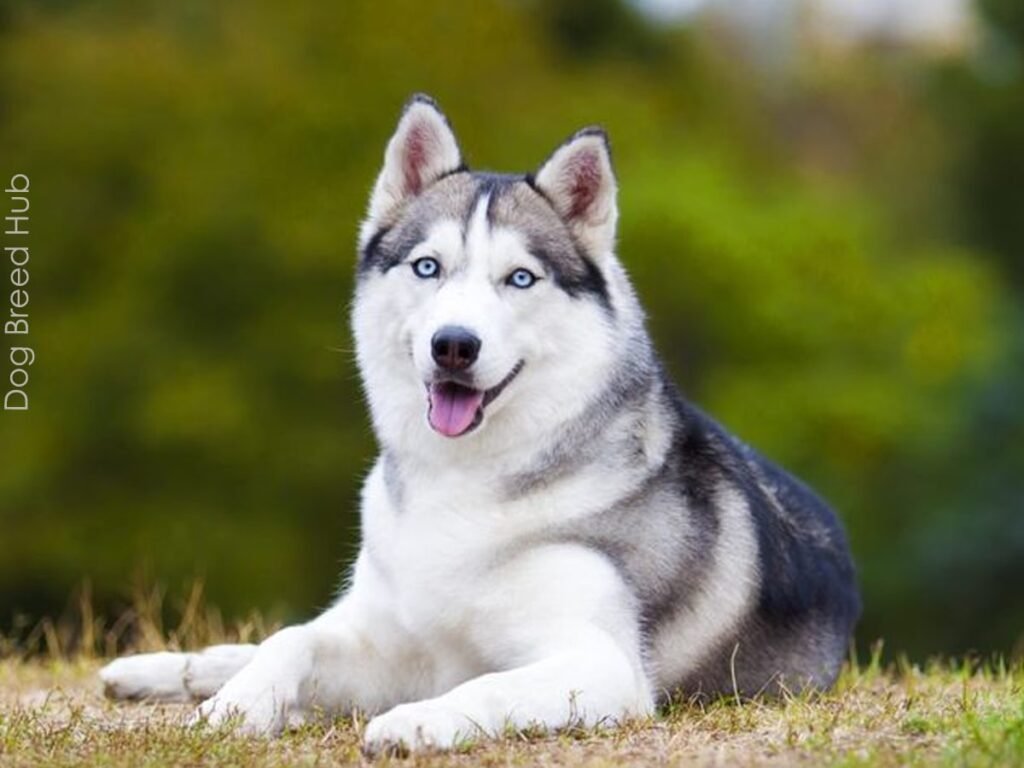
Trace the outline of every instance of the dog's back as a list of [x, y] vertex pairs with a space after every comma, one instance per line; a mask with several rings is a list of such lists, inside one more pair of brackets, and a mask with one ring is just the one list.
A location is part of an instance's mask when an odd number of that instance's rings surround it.
[[728, 434], [693, 406], [680, 404], [684, 422], [697, 437], [690, 438], [691, 447], [704, 443], [703, 460], [712, 462], [727, 484], [743, 497], [756, 540], [757, 580], [747, 612], [704, 658], [678, 682], [683, 692], [736, 692], [746, 695], [807, 687], [827, 688], [834, 682], [848, 648], [853, 628], [861, 612], [853, 566], [845, 535], [833, 511], [803, 483]]

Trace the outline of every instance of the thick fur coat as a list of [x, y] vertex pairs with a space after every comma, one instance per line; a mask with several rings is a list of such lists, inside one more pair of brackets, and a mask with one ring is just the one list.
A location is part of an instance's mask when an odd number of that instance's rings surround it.
[[362, 491], [362, 546], [345, 589], [333, 607], [306, 624], [283, 629], [258, 646], [219, 646], [199, 653], [138, 655], [112, 662], [101, 673], [110, 694], [119, 697], [204, 698], [195, 719], [217, 723], [236, 714], [246, 730], [271, 734], [316, 712], [368, 711], [367, 749], [451, 747], [464, 738], [538, 725], [554, 728], [648, 715], [672, 693], [745, 695], [833, 684], [860, 609], [854, 572], [843, 532], [832, 511], [806, 486], [743, 444], [682, 398], [665, 376], [645, 329], [644, 314], [615, 250], [616, 185], [604, 132], [586, 128], [559, 147], [534, 175], [501, 175], [468, 171], [450, 125], [431, 99], [418, 96], [408, 104], [389, 144], [360, 235], [357, 285], [352, 318], [361, 374], [381, 454]]

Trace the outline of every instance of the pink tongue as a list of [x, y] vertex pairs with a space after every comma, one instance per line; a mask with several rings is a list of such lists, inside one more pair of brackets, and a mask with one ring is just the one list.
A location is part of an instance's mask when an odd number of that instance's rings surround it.
[[474, 422], [478, 410], [482, 404], [484, 396], [483, 392], [450, 383], [432, 384], [429, 390], [430, 407], [429, 412], [429, 421], [433, 429], [447, 437], [456, 437], [467, 431]]

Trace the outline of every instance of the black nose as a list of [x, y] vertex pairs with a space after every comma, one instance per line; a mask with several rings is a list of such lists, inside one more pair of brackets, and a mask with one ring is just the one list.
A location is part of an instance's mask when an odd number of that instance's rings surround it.
[[433, 358], [438, 365], [446, 370], [459, 371], [469, 368], [477, 359], [481, 345], [481, 341], [477, 336], [467, 329], [459, 326], [446, 326], [435, 332], [431, 342]]

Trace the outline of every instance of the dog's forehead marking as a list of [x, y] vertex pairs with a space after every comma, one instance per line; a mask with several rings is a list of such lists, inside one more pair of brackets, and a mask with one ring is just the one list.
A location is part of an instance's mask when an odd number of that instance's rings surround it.
[[486, 193], [475, 198], [474, 206], [471, 210], [464, 234], [464, 253], [467, 264], [471, 266], [478, 265], [482, 268], [488, 264], [491, 253], [491, 229], [488, 212], [492, 197], [490, 193]]

